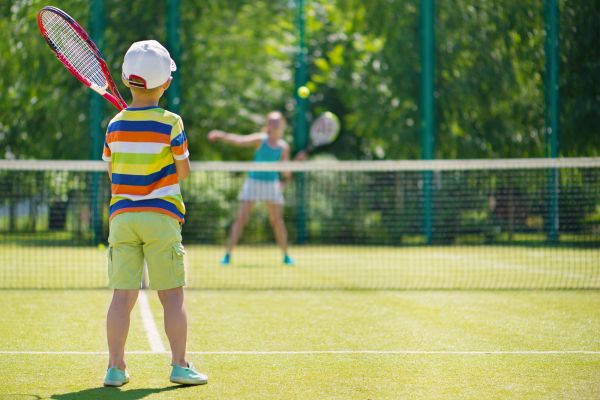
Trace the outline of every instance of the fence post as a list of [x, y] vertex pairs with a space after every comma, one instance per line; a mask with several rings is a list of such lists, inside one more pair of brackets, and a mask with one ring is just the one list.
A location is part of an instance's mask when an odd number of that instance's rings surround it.
[[[166, 43], [172, 59], [176, 62], [178, 71], [181, 67], [180, 62], [180, 40], [179, 36], [180, 14], [180, 0], [167, 0], [166, 37], [167, 35]], [[180, 86], [180, 77], [178, 73], [175, 73], [169, 89], [167, 92], [167, 102], [169, 111], [176, 113], [180, 112], [181, 97]]]
[[[545, 41], [545, 77], [546, 125], [545, 129], [546, 147], [546, 156], [550, 158], [557, 158], [559, 154], [559, 129], [560, 125], [559, 116], [559, 6], [557, 0], [545, 0], [544, 16], [546, 36]], [[546, 213], [545, 223], [547, 236], [547, 240], [553, 244], [559, 241], [559, 171], [551, 168], [548, 172], [547, 182]]]
[[[104, 99], [94, 92], [90, 92], [89, 126], [91, 139], [90, 154], [90, 159], [95, 160], [101, 159], [104, 140], [103, 141], [102, 123], [104, 108]], [[91, 211], [92, 239], [93, 243], [99, 243], [102, 239], [102, 210], [101, 199], [99, 195], [99, 184], [101, 176], [99, 172], [93, 172], [91, 176], [91, 194], [90, 205]], [[104, 0], [92, 0], [90, 4], [90, 34], [91, 38], [96, 44], [101, 52], [103, 51], [104, 45], [105, 15], [105, 5]]]
[[[298, 35], [298, 44], [295, 63], [295, 81], [294, 94], [296, 102], [294, 133], [294, 146], [296, 151], [301, 150], [306, 148], [308, 143], [307, 132], [307, 123], [306, 119], [308, 100], [307, 98], [303, 98], [298, 95], [298, 88], [306, 84], [307, 80], [306, 52], [305, 43], [305, 25], [304, 0], [296, 0], [295, 4], [296, 8], [296, 24]], [[296, 185], [297, 237], [297, 242], [301, 244], [305, 243], [307, 239], [306, 224], [306, 196], [305, 177], [304, 173], [297, 173], [295, 181]]]
[[[434, 111], [435, 107], [434, 102], [434, 78], [435, 74], [434, 69], [435, 59], [434, 55], [435, 43], [434, 21], [435, 15], [435, 9], [434, 0], [420, 0], [420, 38], [421, 60], [421, 92], [420, 105], [421, 127], [421, 155], [422, 159], [429, 160], [433, 159], [434, 149], [435, 121]], [[423, 198], [423, 230], [427, 244], [431, 244], [433, 240], [433, 221], [434, 217], [433, 202], [434, 195], [433, 190], [433, 186], [432, 171], [424, 171], [422, 192]]]

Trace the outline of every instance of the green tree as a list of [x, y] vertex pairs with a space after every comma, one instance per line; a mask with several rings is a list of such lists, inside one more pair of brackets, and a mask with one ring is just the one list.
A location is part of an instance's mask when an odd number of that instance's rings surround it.
[[[544, 157], [544, 39], [543, 2], [531, 0], [458, 0], [436, 3], [436, 101], [437, 118], [436, 158]], [[415, 159], [420, 157], [418, 0], [335, 0], [312, 0], [307, 3], [307, 40], [311, 90], [310, 107], [313, 117], [327, 109], [339, 114], [343, 131], [338, 141], [324, 150], [342, 159]], [[206, 133], [215, 127], [246, 134], [259, 129], [265, 112], [274, 109], [283, 110], [291, 122], [294, 111], [293, 82], [293, 60], [296, 49], [293, 2], [258, 0], [181, 0], [181, 58], [178, 72], [182, 91], [182, 112], [194, 160], [250, 159], [251, 150], [207, 144]], [[74, 159], [88, 159], [90, 142], [88, 120], [90, 91], [82, 86], [56, 61], [37, 31], [36, 12], [50, 1], [40, 0], [0, 0], [0, 150], [0, 157]], [[600, 7], [598, 1], [562, 0], [561, 6], [561, 153], [566, 156], [600, 155], [600, 134], [597, 122], [600, 111], [600, 51], [594, 43], [599, 32]], [[126, 100], [130, 97], [118, 78], [124, 53], [133, 41], [152, 38], [165, 42], [165, 0], [125, 2], [106, 0], [106, 26], [104, 54]], [[89, 26], [89, 1], [65, 0], [59, 4], [85, 26]], [[116, 111], [105, 103], [103, 119], [104, 128]]]
[[187, 126], [186, 130], [190, 138], [191, 150], [195, 159], [222, 159], [226, 160], [247, 159], [251, 158], [251, 150], [237, 148], [216, 144], [209, 145], [206, 139], [207, 132], [216, 128], [242, 133], [254, 132], [260, 129], [267, 112], [274, 109], [283, 111], [291, 122], [293, 103], [292, 62], [294, 38], [292, 22], [292, 11], [285, 2], [249, 1], [189, 0], [183, 6], [186, 11], [182, 16], [182, 55], [181, 59], [182, 103], [181, 111]]
[[437, 143], [437, 158], [529, 157], [544, 156], [544, 95], [543, 91], [544, 55], [544, 30], [542, 2], [532, 1], [504, 0], [503, 2], [460, 0], [453, 2], [439, 2], [437, 37], [437, 85], [439, 121]]
[[600, 156], [600, 85], [600, 48], [597, 44], [597, 39], [600, 35], [600, 1], [586, 1], [566, 0], [561, 3], [561, 41], [560, 45], [561, 55], [560, 87], [561, 95], [561, 128], [560, 137], [562, 154], [569, 156]]
[[[0, 31], [2, 35], [0, 42], [0, 102], [0, 158], [65, 158], [84, 159], [88, 158], [89, 139], [85, 134], [88, 109], [87, 101], [88, 91], [69, 74], [52, 55], [39, 33], [36, 19], [38, 10], [47, 2], [37, 1], [4, 1], [0, 7]], [[87, 9], [81, 7], [81, 2], [65, 1], [64, 7], [78, 11], [76, 18], [85, 20], [87, 16]]]

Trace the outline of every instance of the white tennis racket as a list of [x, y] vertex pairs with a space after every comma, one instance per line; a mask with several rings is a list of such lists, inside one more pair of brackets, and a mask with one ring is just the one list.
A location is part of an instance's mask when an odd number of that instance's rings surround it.
[[338, 117], [333, 113], [329, 111], [326, 111], [319, 116], [312, 124], [309, 131], [310, 141], [307, 149], [308, 153], [312, 151], [316, 148], [330, 144], [336, 140], [340, 131], [340, 122]]

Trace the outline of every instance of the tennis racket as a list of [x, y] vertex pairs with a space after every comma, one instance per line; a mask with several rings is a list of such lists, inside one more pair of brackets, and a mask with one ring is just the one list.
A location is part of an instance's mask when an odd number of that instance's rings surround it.
[[312, 151], [316, 148], [327, 145], [335, 141], [340, 131], [340, 122], [338, 117], [333, 112], [326, 111], [319, 116], [312, 124], [309, 131], [310, 141], [307, 149], [308, 153]]
[[43, 37], [56, 56], [67, 69], [81, 82], [105, 98], [120, 111], [128, 106], [120, 94], [113, 80], [108, 67], [99, 50], [86, 31], [70, 16], [65, 12], [55, 7], [45, 6], [38, 13], [38, 26]]

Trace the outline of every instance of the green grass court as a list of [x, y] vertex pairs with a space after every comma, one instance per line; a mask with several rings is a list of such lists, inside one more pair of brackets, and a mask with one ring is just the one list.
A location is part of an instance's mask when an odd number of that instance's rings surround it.
[[[600, 400], [600, 48], [598, 40], [600, 1], [386, 0], [193, 1], [15, 0], [0, 2], [0, 278], [0, 400], [198, 400], [507, 400]], [[128, 201], [111, 205], [112, 190], [147, 210], [180, 208], [179, 193], [185, 204], [184, 243], [189, 326], [188, 357], [209, 379], [208, 386], [182, 387], [169, 383], [170, 357], [159, 299], [154, 292], [144, 290], [132, 314], [126, 357], [132, 382], [119, 389], [102, 387], [107, 365], [106, 314], [113, 293], [107, 289], [107, 239], [112, 211], [136, 211]], [[263, 190], [244, 190], [248, 177], [260, 179], [273, 192], [280, 177], [285, 201], [281, 208], [294, 267], [282, 266], [282, 230], [270, 207], [254, 207], [229, 268], [219, 266], [232, 227], [245, 219], [239, 204]], [[128, 68], [124, 57], [134, 40], [159, 40], [177, 67], [167, 92], [131, 90], [119, 77], [140, 78], [149, 85], [168, 71]], [[108, 127], [117, 110], [77, 81], [110, 82], [109, 69], [129, 109]], [[37, 12], [54, 2], [91, 35], [85, 41]], [[184, 182], [182, 164], [170, 159], [189, 150], [192, 171]], [[148, 110], [154, 104], [181, 116], [180, 121]], [[101, 158], [105, 145], [111, 150], [112, 173]], [[326, 112], [336, 116], [332, 123], [314, 123]], [[269, 140], [259, 143], [251, 132], [266, 132]], [[100, 51], [78, 45], [92, 40]], [[210, 134], [214, 129], [243, 136]], [[283, 119], [266, 114], [279, 110]]]
[[[274, 246], [241, 246], [234, 251], [232, 268], [221, 268], [218, 263], [223, 253], [223, 246], [186, 245], [188, 287], [211, 289], [259, 289], [266, 288], [289, 289], [471, 289], [507, 289], [600, 288], [600, 248], [513, 246], [438, 246], [426, 247], [326, 246], [292, 246], [291, 253], [297, 261], [297, 268], [282, 268], [279, 250]], [[102, 288], [106, 286], [106, 247], [35, 246], [21, 243], [0, 245], [0, 260], [5, 260], [0, 275], [0, 288]]]
[[[292, 268], [282, 266], [275, 246], [240, 246], [234, 254], [234, 265], [220, 268], [221, 246], [186, 245], [189, 288], [186, 293], [190, 326], [188, 347], [191, 361], [210, 377], [207, 387], [177, 387], [168, 382], [170, 356], [155, 349], [148, 338], [139, 303], [134, 311], [127, 347], [131, 383], [119, 389], [101, 387], [106, 362], [105, 315], [112, 294], [106, 286], [105, 249], [96, 247], [58, 247], [36, 246], [23, 242], [0, 246], [2, 299], [0, 310], [0, 399], [406, 399], [596, 399], [600, 397], [600, 291], [591, 289], [600, 287], [599, 250], [594, 248], [517, 246], [385, 247], [329, 246], [293, 247], [292, 252], [298, 264]], [[162, 329], [162, 311], [156, 294], [148, 291], [151, 315], [166, 349], [169, 345]], [[552, 286], [583, 287], [589, 290], [552, 290]]]
[[[600, 293], [593, 291], [313, 291], [187, 290], [187, 305], [190, 323], [189, 358], [209, 375], [209, 384], [201, 387], [178, 387], [168, 383], [169, 355], [152, 353], [143, 325], [139, 305], [134, 309], [127, 351], [136, 353], [127, 356], [132, 382], [121, 389], [100, 387], [106, 363], [104, 320], [110, 296], [109, 290], [2, 290], [0, 345], [0, 398], [15, 399], [394, 399], [406, 398], [427, 399], [542, 399], [598, 399], [600, 392]], [[154, 293], [148, 294], [153, 317], [165, 345], [160, 304]]]

